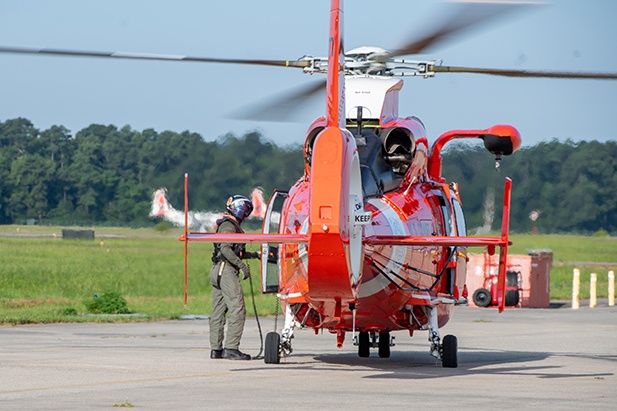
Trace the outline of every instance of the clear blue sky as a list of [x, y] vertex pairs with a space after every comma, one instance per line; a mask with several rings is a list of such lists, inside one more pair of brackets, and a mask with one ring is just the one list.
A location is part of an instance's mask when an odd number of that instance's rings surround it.
[[[39, 130], [58, 123], [75, 132], [93, 123], [131, 126], [134, 130], [191, 130], [211, 141], [230, 131], [238, 135], [256, 129], [278, 144], [302, 143], [309, 123], [324, 112], [324, 102], [307, 102], [298, 123], [281, 123], [241, 121], [225, 118], [241, 109], [313, 79], [299, 70], [213, 64], [132, 61], [11, 55], [0, 55], [0, 121], [18, 117], [29, 118]], [[175, 54], [233, 58], [296, 59], [305, 54], [325, 56], [328, 36], [329, 1], [249, 0], [221, 1], [179, 0], [0, 0], [0, 45]], [[551, 139], [617, 140], [617, 81], [515, 79], [467, 74], [443, 74], [431, 79], [407, 78], [401, 95], [400, 115], [416, 115], [425, 122], [430, 142], [446, 130], [462, 128], [485, 128], [498, 123], [512, 124], [520, 130], [525, 145]], [[612, 0], [558, 0], [460, 35], [456, 40], [437, 46], [421, 57], [442, 59], [445, 65], [527, 69], [608, 71], [617, 72], [617, 2]], [[394, 49], [440, 20], [444, 12], [444, 4], [434, 1], [377, 1], [353, 0], [345, 2], [345, 49], [366, 45]]]

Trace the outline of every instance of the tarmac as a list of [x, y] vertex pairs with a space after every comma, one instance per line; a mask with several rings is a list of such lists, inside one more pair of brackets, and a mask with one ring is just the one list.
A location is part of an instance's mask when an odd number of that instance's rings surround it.
[[[458, 336], [459, 368], [444, 368], [430, 354], [426, 331], [416, 332], [412, 338], [405, 332], [396, 332], [390, 359], [379, 358], [374, 351], [369, 358], [359, 358], [349, 333], [342, 349], [336, 349], [336, 337], [328, 332], [316, 334], [310, 329], [298, 330], [293, 341], [294, 352], [276, 365], [265, 364], [262, 359], [247, 361], [210, 360], [208, 343], [208, 321], [197, 315], [186, 321], [114, 323], [81, 323], [0, 327], [0, 410], [97, 410], [125, 407], [153, 410], [255, 410], [264, 409], [323, 410], [408, 409], [441, 410], [451, 408], [465, 410], [522, 409], [551, 410], [614, 409], [617, 402], [617, 307], [608, 307], [607, 301], [599, 301], [597, 308], [589, 308], [583, 301], [579, 310], [572, 310], [567, 303], [547, 309], [508, 309], [500, 315], [496, 309], [457, 307], [451, 320], [440, 332]], [[260, 350], [260, 337], [255, 318], [248, 318], [240, 349], [254, 355]], [[263, 334], [273, 330], [274, 317], [259, 319]]]

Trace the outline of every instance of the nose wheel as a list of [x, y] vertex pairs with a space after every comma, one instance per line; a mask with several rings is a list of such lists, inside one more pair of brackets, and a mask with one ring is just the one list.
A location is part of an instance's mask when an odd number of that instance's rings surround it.
[[358, 353], [359, 357], [366, 358], [370, 356], [370, 339], [369, 332], [365, 331], [363, 331], [358, 333]]
[[370, 356], [370, 348], [378, 348], [378, 354], [380, 358], [390, 358], [390, 347], [393, 346], [393, 337], [390, 336], [390, 332], [382, 332], [377, 335], [375, 332], [361, 331], [358, 335], [356, 344], [358, 345], [358, 353], [359, 357], [366, 358]]
[[390, 333], [388, 332], [384, 332], [379, 334], [378, 345], [378, 354], [380, 358], [389, 358], [390, 356], [390, 348], [391, 342]]

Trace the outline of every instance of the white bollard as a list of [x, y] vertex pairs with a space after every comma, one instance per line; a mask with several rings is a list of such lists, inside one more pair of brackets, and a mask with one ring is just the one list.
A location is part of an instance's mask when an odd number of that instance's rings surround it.
[[591, 273], [590, 276], [590, 302], [589, 304], [590, 308], [594, 308], [596, 306], [597, 300], [596, 290], [597, 284], [597, 274], [595, 273]]
[[613, 271], [612, 270], [608, 272], [608, 305], [610, 306], [614, 306], [615, 304], [615, 276]]
[[580, 282], [580, 270], [576, 268], [575, 267], [573, 271], [572, 292], [572, 309], [578, 309], [579, 307]]

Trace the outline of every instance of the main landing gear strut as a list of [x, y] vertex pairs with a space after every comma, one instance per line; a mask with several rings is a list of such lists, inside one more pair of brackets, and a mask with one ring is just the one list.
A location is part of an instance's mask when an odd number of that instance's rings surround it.
[[280, 336], [276, 331], [270, 332], [266, 335], [264, 357], [264, 362], [267, 364], [279, 364], [281, 356], [289, 356], [292, 352], [291, 340], [293, 337], [294, 329], [303, 325], [296, 321], [290, 305], [287, 305], [285, 312], [285, 323]]
[[[439, 330], [436, 307], [425, 306], [425, 313], [429, 320], [427, 328], [429, 333], [428, 339], [431, 344], [430, 354], [441, 361], [444, 368], [456, 368], [458, 364], [457, 352], [458, 348], [457, 338], [453, 335], [446, 335], [442, 341]], [[291, 306], [287, 304], [285, 316], [285, 325], [280, 335], [275, 331], [268, 333], [265, 340], [264, 360], [266, 364], [279, 364], [281, 356], [289, 356], [292, 352], [291, 340], [295, 329], [304, 325], [296, 321]], [[380, 358], [390, 358], [390, 347], [395, 345], [394, 338], [389, 332], [361, 331], [354, 339], [354, 345], [358, 345], [358, 356], [363, 357], [370, 357], [370, 348], [378, 348], [378, 354]]]
[[446, 335], [443, 339], [443, 343], [441, 340], [438, 324], [437, 315], [437, 309], [427, 305], [425, 311], [429, 320], [428, 325], [429, 336], [428, 339], [431, 344], [430, 353], [432, 356], [442, 361], [443, 367], [452, 368], [456, 368], [458, 365], [457, 352], [457, 338], [453, 335]]

